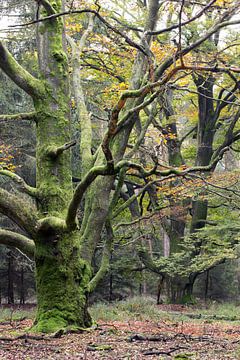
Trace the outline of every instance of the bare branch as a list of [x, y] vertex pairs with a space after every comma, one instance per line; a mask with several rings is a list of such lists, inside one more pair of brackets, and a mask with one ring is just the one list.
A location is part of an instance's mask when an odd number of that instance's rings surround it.
[[[181, 21], [180, 26], [184, 26], [194, 21], [203, 15], [207, 9], [209, 9], [216, 1], [217, 0], [212, 0], [200, 11], [193, 17], [190, 19], [184, 22], [182, 22]], [[159, 35], [166, 32], [170, 32], [170, 31], [178, 28], [179, 26], [179, 24], [176, 24], [171, 26], [160, 30], [153, 31], [149, 31], [148, 30], [147, 35]]]
[[223, 142], [215, 151], [213, 155], [213, 158], [217, 158], [224, 148], [231, 146], [233, 143], [240, 139], [240, 131], [238, 130], [234, 132], [233, 131], [236, 125], [239, 120], [240, 114], [240, 108], [233, 117], [231, 122], [229, 126], [225, 135], [225, 138]]
[[119, 75], [115, 72], [114, 71], [109, 69], [107, 66], [103, 67], [104, 66], [98, 66], [94, 64], [89, 63], [85, 60], [87, 59], [82, 59], [83, 61], [84, 62], [80, 65], [83, 67], [87, 67], [95, 70], [101, 72], [103, 72], [118, 80], [120, 83], [125, 81], [124, 77], [123, 77]]
[[240, 191], [234, 189], [233, 186], [237, 184], [237, 182], [234, 183], [227, 186], [222, 186], [212, 183], [209, 181], [203, 176], [196, 174], [190, 174], [185, 178], [191, 178], [189, 179], [193, 178], [191, 177], [199, 179], [205, 184], [214, 188], [215, 188], [229, 192], [230, 192], [238, 196], [240, 195]]
[[[211, 171], [222, 158], [225, 152], [229, 150], [229, 146], [225, 147], [220, 149], [218, 153], [214, 155], [210, 164], [205, 166], [195, 166], [183, 169], [179, 168], [173, 168], [173, 167], [166, 170], [158, 170], [156, 166], [156, 164], [150, 171], [146, 171], [141, 165], [124, 159], [120, 161], [119, 162], [115, 167], [115, 172], [118, 172], [123, 166], [134, 169], [138, 170], [142, 177], [148, 177], [154, 174], [158, 176], [161, 176], [166, 177], [172, 175], [180, 176], [184, 176], [186, 174], [194, 172], [204, 172]], [[235, 134], [235, 137], [240, 137], [240, 132], [239, 132]], [[150, 183], [146, 184], [149, 185]]]
[[[124, 202], [121, 206], [116, 209], [116, 210], [112, 215], [112, 219], [116, 217], [124, 210], [135, 200], [144, 192], [145, 192], [147, 188], [154, 184], [158, 183], [164, 180], [166, 180], [166, 178], [162, 179], [156, 179], [147, 183], [147, 184], [143, 187], [135, 194], [128, 198], [128, 200]], [[174, 176], [175, 175], [171, 175], [170, 178]], [[167, 178], [169, 178], [168, 176]]]
[[[214, 26], [207, 32], [195, 42], [187, 47], [181, 51], [181, 54], [185, 55], [186, 54], [200, 45], [214, 34], [220, 30], [221, 29], [228, 26], [238, 25], [240, 23], [240, 19], [234, 19], [236, 20], [228, 21], [222, 21]], [[180, 56], [180, 53], [179, 54]]]
[[148, 220], [155, 216], [159, 213], [159, 211], [164, 209], [168, 207], [169, 207], [169, 205], [163, 208], [162, 208], [155, 212], [152, 212], [150, 215], [142, 216], [129, 222], [121, 222], [114, 226], [113, 229], [115, 232], [118, 228], [127, 226], [126, 227], [134, 225], [141, 222], [141, 221]]
[[[183, 69], [197, 71], [205, 71], [217, 73], [220, 72], [228, 72], [230, 71], [236, 73], [240, 73], [240, 68], [238, 67], [231, 66], [227, 67], [218, 67], [217, 65], [213, 67], [196, 66], [192, 66], [184, 65]], [[240, 19], [239, 22], [240, 24]]]
[[29, 257], [32, 258], [34, 257], [35, 247], [34, 241], [20, 234], [10, 231], [4, 229], [0, 229], [0, 244], [3, 244], [7, 246], [15, 247], [25, 254]]
[[9, 28], [13, 28], [27, 26], [53, 19], [63, 16], [77, 14], [91, 13], [95, 15], [106, 27], [122, 37], [130, 46], [135, 48], [142, 52], [144, 55], [148, 57], [148, 54], [143, 47], [131, 39], [125, 34], [114, 26], [112, 25], [103, 17], [96, 11], [91, 9], [84, 9], [82, 10], [76, 10], [66, 11], [56, 14], [51, 15], [46, 17], [35, 20], [22, 24], [10, 25]]
[[240, 103], [239, 103], [235, 101], [226, 100], [226, 96], [225, 99], [217, 98], [209, 96], [208, 96], [205, 94], [201, 93], [197, 91], [195, 91], [186, 87], [182, 87], [176, 85], [172, 86], [171, 87], [171, 88], [177, 90], [186, 92], [198, 95], [200, 94], [204, 98], [213, 100], [220, 105], [221, 105], [221, 108], [217, 110], [222, 110], [220, 109], [228, 105], [238, 106], [239, 108], [240, 104]]

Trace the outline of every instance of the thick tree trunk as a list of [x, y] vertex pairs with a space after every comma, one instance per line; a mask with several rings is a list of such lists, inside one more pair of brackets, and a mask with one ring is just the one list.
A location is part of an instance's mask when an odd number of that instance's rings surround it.
[[89, 264], [80, 257], [79, 248], [76, 241], [77, 239], [76, 234], [68, 234], [60, 235], [60, 239], [53, 240], [53, 233], [47, 234], [36, 243], [36, 282], [38, 306], [34, 329], [36, 331], [49, 333], [57, 331], [60, 329], [73, 329], [89, 327], [91, 324], [91, 319], [87, 310], [87, 304], [88, 294], [87, 287], [88, 283], [91, 278], [91, 270]]
[[[62, 17], [53, 17], [48, 20], [39, 22], [37, 39], [40, 81], [34, 78], [24, 70], [1, 45], [0, 49], [4, 56], [0, 65], [15, 82], [33, 98], [36, 113], [37, 135], [36, 155], [37, 161], [36, 188], [38, 211], [35, 218], [31, 219], [30, 209], [25, 222], [25, 210], [18, 220], [18, 224], [28, 231], [35, 243], [35, 251], [37, 296], [38, 306], [36, 318], [33, 330], [43, 332], [54, 332], [61, 329], [87, 327], [92, 323], [87, 311], [87, 300], [90, 280], [92, 275], [91, 262], [105, 222], [108, 216], [109, 197], [114, 180], [114, 175], [95, 178], [91, 174], [94, 184], [85, 181], [83, 174], [80, 185], [84, 184], [79, 193], [73, 198], [71, 155], [69, 149], [71, 142], [69, 99], [69, 73], [64, 30], [64, 21]], [[130, 116], [128, 125], [123, 127], [115, 137], [111, 144], [111, 149], [115, 163], [122, 159], [135, 121], [134, 116]], [[147, 66], [146, 57], [139, 53], [133, 72], [132, 87], [136, 90], [140, 85]], [[64, 1], [60, 0], [39, 1], [41, 16], [50, 15], [60, 13], [64, 10]], [[146, 24], [146, 30], [153, 29], [157, 18], [158, 0], [152, 0]], [[85, 210], [83, 219], [80, 225], [76, 218], [76, 209], [85, 193]], [[90, 162], [89, 166], [106, 164], [106, 159], [100, 147], [94, 164]], [[141, 101], [133, 98], [128, 101], [125, 107], [126, 111]], [[16, 209], [11, 205], [9, 213], [11, 218], [16, 216]], [[20, 243], [23, 236], [13, 239]], [[27, 228], [29, 218], [34, 221]], [[83, 172], [88, 171], [88, 166], [83, 167]], [[81, 142], [82, 151], [86, 146]], [[8, 203], [14, 197], [8, 197]], [[82, 135], [82, 140], [88, 140]], [[90, 128], [85, 129], [89, 134]], [[88, 156], [91, 152], [88, 147]], [[150, 37], [146, 40], [150, 42]]]
[[[91, 265], [80, 256], [80, 230], [69, 230], [66, 225], [65, 219], [68, 207], [73, 194], [72, 182], [71, 155], [68, 145], [71, 141], [69, 103], [69, 80], [63, 19], [59, 18], [39, 24], [38, 33], [39, 65], [40, 72], [46, 86], [46, 92], [39, 98], [35, 99], [34, 103], [37, 114], [37, 146], [36, 150], [37, 162], [37, 189], [40, 195], [39, 202], [39, 209], [42, 215], [37, 227], [37, 234], [35, 240], [36, 282], [38, 307], [33, 331], [50, 333], [61, 329], [89, 327], [92, 322], [87, 310], [88, 284], [91, 278]], [[62, 0], [49, 2], [58, 13], [62, 11]]]
[[189, 279], [178, 276], [179, 277], [171, 278], [166, 277], [166, 282], [168, 286], [168, 298], [171, 303], [178, 304], [191, 304], [193, 301], [193, 288], [195, 280], [189, 277]]

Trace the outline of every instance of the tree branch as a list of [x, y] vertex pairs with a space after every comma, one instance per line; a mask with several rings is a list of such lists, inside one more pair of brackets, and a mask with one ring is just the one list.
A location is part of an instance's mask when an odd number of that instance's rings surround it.
[[52, 147], [47, 149], [47, 154], [50, 158], [54, 159], [56, 158], [63, 153], [63, 152], [76, 145], [76, 141], [74, 140], [70, 142], [58, 147]]
[[23, 68], [14, 58], [0, 40], [0, 67], [6, 75], [8, 75], [16, 84], [33, 98], [40, 97], [45, 91], [44, 85], [41, 81], [34, 77]]
[[48, 16], [46, 17], [35, 20], [22, 24], [10, 25], [9, 27], [11, 28], [27, 26], [35, 24], [41, 22], [49, 20], [58, 18], [59, 17], [68, 15], [79, 14], [90, 13], [95, 15], [106, 27], [122, 37], [130, 46], [135, 48], [142, 52], [144, 55], [148, 57], [148, 54], [143, 47], [134, 41], [121, 31], [114, 26], [112, 25], [99, 14], [99, 12], [91, 9], [85, 9], [81, 10], [76, 10], [66, 11]]
[[[155, 165], [155, 167], [151, 171], [147, 171], [139, 164], [135, 163], [125, 160], [121, 160], [115, 167], [115, 172], [118, 172], [120, 168], [124, 166], [135, 169], [139, 171], [143, 177], [148, 177], [154, 174], [160, 176], [168, 176], [173, 174], [177, 176], [183, 176], [186, 174], [193, 172], [203, 172], [212, 170], [219, 160], [221, 160], [225, 152], [229, 150], [229, 146], [225, 146], [227, 147], [222, 148], [217, 155], [213, 157], [213, 159], [209, 165], [203, 166], [194, 166], [183, 170], [180, 168], [173, 168], [173, 167], [166, 170], [158, 170]], [[235, 138], [238, 138], [240, 136], [240, 132], [235, 135]]]
[[55, 10], [50, 3], [46, 0], [34, 0], [38, 3], [38, 7], [40, 5], [42, 5], [46, 11], [48, 15], [52, 15], [57, 13], [56, 12]]
[[26, 120], [35, 121], [36, 119], [36, 112], [31, 112], [27, 113], [23, 113], [13, 114], [0, 115], [0, 121], [19, 121]]
[[34, 241], [20, 234], [10, 231], [4, 229], [0, 229], [0, 244], [5, 244], [3, 245], [15, 247], [25, 254], [29, 257], [32, 258], [34, 257], [35, 247]]
[[110, 267], [110, 260], [112, 245], [114, 236], [113, 234], [113, 230], [110, 221], [106, 220], [106, 231], [107, 233], [102, 256], [100, 268], [99, 269], [95, 275], [91, 280], [88, 285], [88, 291], [91, 292], [95, 289], [100, 280], [103, 278], [108, 271]]
[[[149, 182], [136, 193], [129, 197], [122, 205], [118, 207], [112, 215], [112, 219], [116, 217], [124, 210], [135, 200], [152, 185], [160, 182], [167, 179], [174, 177], [174, 175], [171, 175], [163, 179], [156, 179]], [[120, 226], [115, 227], [116, 228]]]
[[195, 42], [184, 49], [180, 52], [178, 53], [180, 56], [180, 53], [184, 55], [188, 53], [192, 50], [200, 45], [210, 37], [221, 29], [225, 27], [230, 26], [236, 25], [240, 23], [240, 19], [235, 19], [237, 20], [227, 21], [222, 21], [217, 24], [210, 29], [206, 34], [201, 37]]
[[180, 144], [182, 144], [188, 136], [192, 134], [193, 132], [197, 130], [197, 126], [195, 126], [192, 128], [184, 135], [183, 136], [179, 141]]
[[[215, 33], [219, 31], [222, 28], [233, 25], [236, 25], [240, 23], [240, 19], [235, 19], [237, 20], [227, 21], [222, 21], [218, 23], [214, 26], [196, 41], [190, 45], [185, 48], [180, 51], [182, 52], [177, 52], [174, 56], [170, 56], [170, 57], [166, 59], [166, 61], [157, 68], [155, 75], [156, 79], [160, 78], [162, 76], [166, 69], [168, 69], [180, 56], [188, 54], [190, 51], [196, 48], [209, 38]], [[212, 67], [211, 69], [202, 67], [198, 67], [199, 70], [213, 71], [211, 70], [215, 69], [213, 68], [218, 69], [217, 67]], [[221, 68], [221, 72], [223, 70], [222, 69], [227, 72], [228, 71], [229, 73], [229, 68], [227, 67], [225, 68]], [[189, 67], [189, 69], [194, 70], [194, 67]], [[231, 69], [233, 71], [234, 69], [235, 68]]]
[[92, 168], [89, 171], [83, 178], [76, 188], [71, 201], [68, 210], [66, 220], [67, 227], [71, 229], [76, 227], [76, 216], [78, 207], [85, 193], [85, 192], [95, 179], [100, 175], [109, 175], [113, 174], [111, 168], [110, 170], [108, 166], [96, 166]]
[[81, 73], [82, 72], [78, 70], [81, 68], [80, 61], [83, 50], [89, 35], [92, 31], [94, 26], [94, 18], [93, 14], [89, 14], [89, 20], [87, 28], [84, 32], [78, 45], [70, 36], [67, 36], [67, 40], [72, 48], [72, 64], [73, 72], [72, 70], [73, 93], [77, 106], [77, 110], [78, 118], [80, 126], [80, 145], [81, 167], [81, 172], [82, 176], [85, 175], [92, 165], [93, 157], [91, 152], [92, 142], [92, 123], [90, 114], [88, 111], [82, 86]]
[[170, 32], [170, 31], [178, 28], [179, 26], [180, 25], [181, 27], [186, 25], [194, 21], [203, 15], [207, 9], [211, 7], [216, 1], [217, 0], [212, 0], [201, 10], [194, 16], [190, 19], [186, 21], [180, 23], [180, 24], [176, 24], [166, 28], [158, 30], [153, 31], [149, 31], [148, 30], [147, 35], [159, 35], [166, 32]]
[[10, 193], [4, 189], [0, 188], [0, 213], [6, 216], [19, 226], [20, 228], [24, 230], [29, 234], [34, 237], [36, 233], [37, 215], [36, 211], [30, 203], [25, 200], [27, 199], [22, 199], [15, 195]]
[[21, 189], [22, 190], [29, 195], [35, 197], [37, 197], [37, 189], [28, 185], [20, 176], [15, 173], [12, 172], [7, 170], [1, 170], [0, 168], [0, 175], [6, 176], [8, 177], [16, 183], [20, 185]]
[[165, 275], [158, 267], [154, 262], [153, 260], [147, 252], [142, 248], [138, 249], [138, 254], [140, 259], [146, 267], [148, 269], [155, 273], [159, 274], [160, 275], [165, 276]]
[[[90, 169], [86, 175], [83, 178], [76, 188], [69, 206], [67, 214], [66, 221], [67, 227], [71, 229], [76, 227], [76, 218], [77, 210], [85, 192], [95, 179], [100, 175], [104, 176], [105, 175], [113, 175], [119, 172], [124, 166], [128, 166], [130, 163], [133, 167], [133, 163], [125, 161], [120, 161], [115, 168], [110, 162], [105, 166], [96, 166]], [[156, 164], [152, 170], [148, 172], [143, 169], [140, 165], [134, 163], [134, 166], [141, 170], [149, 175], [153, 173], [156, 168]]]
[[236, 125], [239, 120], [240, 114], [240, 108], [233, 117], [231, 122], [228, 128], [223, 142], [215, 151], [213, 155], [213, 159], [217, 157], [219, 157], [219, 155], [223, 150], [225, 148], [230, 146], [235, 142], [240, 139], [240, 131], [238, 130], [234, 132], [233, 131]]
[[163, 207], [156, 212], [152, 212], [150, 215], [142, 216], [133, 220], [129, 222], [121, 222], [116, 224], [113, 228], [114, 231], [121, 227], [126, 227], [134, 225], [141, 222], [141, 221], [148, 220], [157, 215], [158, 215], [160, 210], [166, 209], [166, 207]]

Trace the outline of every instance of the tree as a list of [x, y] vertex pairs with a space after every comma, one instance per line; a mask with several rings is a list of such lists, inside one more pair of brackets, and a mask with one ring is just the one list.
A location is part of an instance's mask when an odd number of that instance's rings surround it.
[[[158, 32], [154, 30], [157, 23], [160, 4], [158, 0], [151, 0], [147, 9], [144, 28], [140, 30], [141, 36], [140, 43], [130, 38], [125, 32], [106, 20], [101, 14], [101, 9], [97, 3], [91, 8], [75, 9], [71, 3], [69, 11], [64, 11], [64, 0], [41, 0], [36, 2], [40, 8], [40, 17], [30, 23], [37, 23], [37, 46], [39, 69], [38, 77], [33, 76], [18, 63], [2, 42], [0, 44], [0, 67], [12, 80], [32, 98], [35, 112], [10, 116], [1, 116], [2, 120], [17, 119], [31, 119], [36, 122], [36, 188], [31, 187], [15, 173], [2, 169], [1, 174], [8, 177], [18, 185], [18, 189], [28, 194], [35, 202], [28, 201], [18, 192], [12, 193], [0, 188], [0, 211], [19, 226], [19, 233], [1, 229], [0, 234], [0, 243], [15, 246], [30, 256], [35, 256], [36, 270], [36, 281], [38, 308], [34, 327], [34, 331], [53, 332], [60, 329], [86, 327], [91, 325], [91, 319], [87, 310], [87, 298], [108, 268], [113, 235], [111, 223], [112, 211], [118, 199], [123, 177], [127, 169], [132, 168], [146, 178], [153, 174], [160, 177], [176, 175], [180, 176], [199, 170], [209, 169], [215, 165], [226, 150], [224, 147], [211, 161], [207, 166], [194, 166], [186, 169], [172, 168], [165, 170], [159, 170], [157, 160], [151, 170], [146, 170], [138, 163], [132, 162], [132, 156], [126, 151], [129, 139], [135, 125], [139, 125], [139, 112], [150, 104], [162, 93], [169, 82], [180, 72], [194, 69], [194, 65], [186, 65], [183, 61], [184, 56], [197, 47], [222, 27], [239, 23], [238, 20], [223, 20], [236, 9], [235, 3], [223, 12], [223, 17], [197, 40], [184, 48], [178, 47], [175, 52], [155, 66], [149, 47], [153, 36], [178, 28], [181, 35], [181, 26], [195, 20], [211, 7], [214, 1], [202, 7], [194, 17], [182, 23], [180, 10], [180, 23]], [[73, 81], [81, 129], [80, 149], [81, 153], [81, 171], [80, 182], [73, 188], [70, 150], [75, 144], [71, 137], [70, 109], [69, 62], [66, 52], [67, 48], [63, 15], [68, 13], [74, 14], [92, 14], [110, 30], [126, 41], [128, 45], [136, 49], [136, 55], [129, 81], [130, 89], [121, 93], [111, 111], [107, 129], [97, 150], [92, 154], [91, 144], [92, 132], [90, 117], [83, 106], [85, 102], [81, 89], [81, 85], [75, 73]], [[101, 239], [101, 232], [105, 225], [106, 233], [101, 265], [97, 273], [93, 276], [91, 263], [97, 246]], [[84, 215], [78, 218], [78, 207], [84, 202]], [[119, 174], [118, 184], [113, 194], [115, 175]], [[223, 71], [212, 66], [208, 71]], [[238, 71], [234, 67], [226, 70]], [[141, 133], [137, 142], [141, 142]]]

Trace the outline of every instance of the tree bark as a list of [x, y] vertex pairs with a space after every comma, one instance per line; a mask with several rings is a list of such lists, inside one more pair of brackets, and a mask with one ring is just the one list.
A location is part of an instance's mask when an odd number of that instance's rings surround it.
[[13, 278], [14, 266], [12, 253], [13, 252], [9, 251], [8, 256], [8, 304], [14, 304], [14, 280]]
[[36, 264], [36, 282], [38, 306], [36, 318], [33, 330], [46, 333], [58, 331], [60, 329], [74, 329], [91, 326], [91, 319], [87, 311], [87, 305], [88, 291], [87, 287], [92, 275], [90, 264], [81, 258], [79, 248], [79, 236], [78, 231], [71, 233], [59, 233], [52, 228], [51, 230], [41, 232], [36, 242], [36, 254], [35, 258]]

